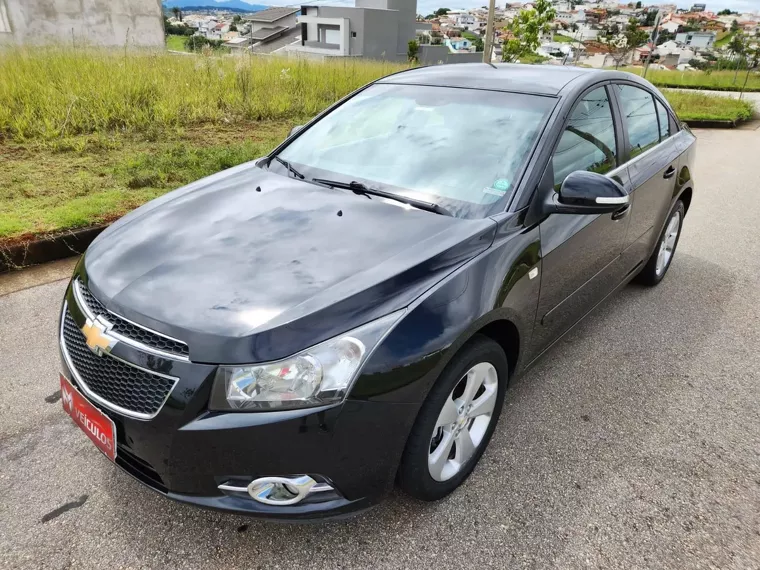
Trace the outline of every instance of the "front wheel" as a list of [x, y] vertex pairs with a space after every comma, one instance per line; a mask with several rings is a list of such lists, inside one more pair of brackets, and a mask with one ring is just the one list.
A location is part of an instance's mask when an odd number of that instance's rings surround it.
[[422, 407], [409, 438], [399, 471], [399, 485], [408, 493], [418, 499], [429, 501], [440, 499], [452, 492], [469, 476], [488, 444], [500, 415], [508, 378], [508, 366], [506, 357], [500, 345], [488, 337], [477, 335], [465, 345], [446, 367]]
[[678, 200], [674, 206], [662, 232], [656, 247], [646, 264], [636, 279], [640, 283], [653, 286], [658, 284], [664, 277], [672, 261], [680, 236], [683, 221], [685, 213], [685, 208], [683, 202]]

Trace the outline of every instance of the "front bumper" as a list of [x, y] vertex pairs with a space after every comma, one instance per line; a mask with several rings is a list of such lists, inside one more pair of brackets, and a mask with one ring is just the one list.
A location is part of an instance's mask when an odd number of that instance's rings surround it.
[[[275, 519], [298, 520], [341, 516], [367, 508], [378, 501], [393, 484], [397, 467], [418, 408], [416, 404], [348, 400], [341, 404], [316, 408], [267, 412], [210, 412], [207, 406], [215, 371], [214, 366], [147, 356], [134, 347], [121, 342], [112, 349], [113, 356], [146, 369], [168, 374], [179, 379], [158, 413], [150, 419], [128, 417], [88, 397], [70, 359], [62, 352], [63, 372], [90, 402], [113, 420], [116, 428], [117, 450], [116, 464], [144, 484], [169, 498], [198, 506]], [[218, 486], [230, 481], [244, 484], [260, 477], [297, 475], [306, 474], [327, 482], [334, 487], [337, 493], [319, 493], [295, 505], [275, 506], [259, 503], [248, 497], [219, 490]], [[66, 299], [77, 326], [82, 326], [85, 317], [77, 310], [74, 298], [69, 294]]]

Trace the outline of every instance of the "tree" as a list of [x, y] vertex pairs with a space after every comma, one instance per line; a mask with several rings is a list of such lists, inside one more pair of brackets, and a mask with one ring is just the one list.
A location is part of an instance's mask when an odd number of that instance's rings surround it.
[[206, 48], [213, 50], [217, 50], [224, 49], [223, 42], [222, 40], [211, 40], [203, 36], [193, 36], [185, 38], [185, 48], [189, 51], [202, 51]]
[[233, 23], [237, 24], [241, 22], [242, 21], [242, 17], [238, 14], [237, 14], [233, 16]]
[[736, 14], [739, 12], [735, 12], [729, 9], [724, 9], [717, 13], [718, 16], [727, 15]]
[[740, 92], [740, 98], [743, 93], [749, 78], [750, 72], [760, 66], [760, 44], [756, 44], [750, 47], [746, 47], [745, 52], [747, 71], [743, 85]]
[[434, 12], [435, 16], [439, 16], [438, 17], [447, 15], [447, 13], [451, 10], [448, 8], [440, 8]]
[[635, 7], [636, 9], [640, 9], [642, 8], [642, 4], [641, 0], [639, 0], [638, 2], [637, 0]]
[[736, 33], [739, 29], [739, 25], [737, 20], [735, 19], [734, 19], [731, 24], [730, 29], [731, 32]]
[[610, 32], [606, 35], [601, 37], [601, 42], [605, 50], [614, 60], [616, 69], [624, 62], [630, 52], [645, 42], [646, 42], [649, 36], [647, 32], [639, 29], [637, 19], [631, 18], [622, 34], [614, 34]]
[[418, 63], [419, 43], [415, 40], [409, 40], [408, 45], [407, 55], [409, 63]]
[[234, 31], [238, 31], [238, 29], [235, 23], [231, 23], [229, 27], [229, 31], [234, 32]]
[[475, 39], [473, 43], [474, 43], [476, 50], [476, 52], [483, 52], [484, 50], [484, 43], [482, 38], [479, 37]]
[[659, 33], [657, 39], [657, 46], [661, 45], [666, 42], [675, 39], [675, 34], [668, 31], [662, 28]]
[[540, 35], [551, 32], [551, 24], [557, 13], [548, 0], [536, 0], [533, 4], [533, 9], [522, 9], [513, 20], [509, 27], [513, 37], [504, 40], [502, 51], [502, 60], [506, 62], [513, 62], [526, 54], [533, 54], [540, 43]]
[[735, 74], [733, 80], [733, 84], [736, 84], [740, 60], [743, 57], [748, 46], [745, 36], [740, 32], [734, 33], [734, 35], [728, 45], [729, 50], [733, 56], [737, 64], [735, 70]]
[[171, 10], [174, 15], [175, 18], [179, 19], [179, 21], [182, 21], [182, 14], [181, 9], [177, 7], [173, 7]]

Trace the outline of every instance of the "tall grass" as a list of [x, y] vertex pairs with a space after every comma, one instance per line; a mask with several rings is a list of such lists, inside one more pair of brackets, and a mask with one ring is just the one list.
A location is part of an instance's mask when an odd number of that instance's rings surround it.
[[737, 121], [750, 119], [753, 114], [753, 107], [750, 102], [727, 97], [705, 94], [698, 91], [682, 91], [664, 90], [664, 94], [680, 118], [685, 121]]
[[327, 63], [288, 60], [274, 57], [221, 57], [213, 56], [185, 57], [162, 53], [145, 53], [63, 48], [24, 49], [19, 48], [0, 52], [0, 134], [17, 140], [119, 131], [138, 132], [206, 122], [297, 118], [313, 116], [340, 97], [370, 81], [405, 67], [396, 63], [359, 61], [351, 58], [338, 58]]

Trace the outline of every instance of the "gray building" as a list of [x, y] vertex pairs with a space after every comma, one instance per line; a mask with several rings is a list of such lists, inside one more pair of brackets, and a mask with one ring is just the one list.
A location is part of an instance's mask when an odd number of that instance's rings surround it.
[[251, 29], [250, 38], [255, 42], [265, 42], [270, 41], [286, 32], [291, 28], [295, 27], [297, 23], [297, 19], [296, 15], [299, 10], [298, 8], [284, 7], [272, 7], [243, 18], [250, 23]]
[[75, 42], [101, 46], [164, 47], [163, 17], [160, 0], [0, 0], [0, 44], [39, 44], [55, 42]]
[[[301, 43], [287, 47], [289, 52], [312, 57], [361, 57], [375, 59], [406, 61], [408, 42], [417, 38], [417, 30], [430, 30], [431, 24], [416, 22], [416, 0], [355, 0], [355, 7], [321, 5], [313, 6], [302, 6], [298, 22], [301, 26]], [[483, 54], [451, 53], [449, 48], [432, 50], [426, 49], [433, 46], [421, 46], [418, 56], [422, 63], [481, 61]]]
[[689, 46], [695, 48], [701, 48], [705, 49], [713, 47], [716, 35], [715, 32], [685, 32], [676, 34], [675, 38], [675, 42], [680, 45]]

